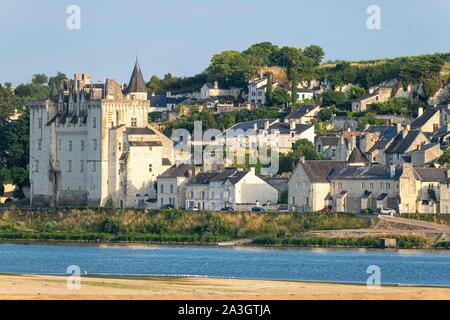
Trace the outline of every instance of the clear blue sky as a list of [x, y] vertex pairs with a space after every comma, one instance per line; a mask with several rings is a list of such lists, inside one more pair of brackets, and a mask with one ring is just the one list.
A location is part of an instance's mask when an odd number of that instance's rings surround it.
[[[280, 46], [284, 45], [302, 47], [312, 44], [318, 44], [326, 50], [326, 59], [367, 59], [450, 51], [450, 1], [441, 0], [269, 0], [71, 0], [1, 0], [0, 12], [0, 83], [9, 81], [16, 85], [21, 82], [30, 81], [32, 74], [38, 73], [55, 74], [58, 69], [70, 75], [77, 72], [91, 73], [95, 80], [102, 80], [106, 77], [128, 82], [137, 50], [146, 81], [153, 74], [162, 75], [169, 72], [179, 76], [193, 75], [204, 70], [213, 54], [228, 49], [243, 50], [255, 42], [269, 41]], [[66, 28], [66, 9], [71, 3], [81, 7], [81, 30], [71, 31]], [[366, 26], [367, 15], [366, 10], [371, 3], [381, 7], [381, 30], [369, 30]]]

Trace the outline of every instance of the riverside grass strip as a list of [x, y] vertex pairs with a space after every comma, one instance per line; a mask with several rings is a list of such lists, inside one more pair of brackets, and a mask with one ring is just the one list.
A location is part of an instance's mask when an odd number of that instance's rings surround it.
[[269, 234], [273, 234], [280, 237], [294, 236], [302, 232], [317, 230], [357, 229], [370, 227], [374, 221], [352, 214], [330, 213], [282, 213], [216, 212], [194, 212], [178, 210], [157, 210], [153, 211], [137, 210], [105, 209], [53, 208], [39, 211], [14, 209], [0, 211], [0, 234], [11, 239], [15, 237], [25, 239], [46, 239], [59, 238], [63, 240], [79, 239], [89, 241], [137, 241], [163, 241], [181, 238], [177, 241], [200, 242], [207, 243], [257, 237]]

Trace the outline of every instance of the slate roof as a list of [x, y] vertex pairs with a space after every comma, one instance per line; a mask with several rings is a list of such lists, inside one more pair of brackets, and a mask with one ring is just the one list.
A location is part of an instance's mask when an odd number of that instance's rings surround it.
[[[129, 141], [130, 146], [135, 147], [149, 147], [162, 146], [162, 143], [159, 141]], [[170, 166], [170, 161], [169, 164]]]
[[262, 129], [264, 128], [264, 124], [266, 120], [269, 121], [269, 126], [274, 123], [277, 119], [259, 119], [261, 120], [256, 120], [238, 123], [236, 124], [232, 127], [226, 130], [226, 131], [230, 130], [242, 130], [245, 132], [249, 130], [253, 130], [253, 127], [256, 122], [258, 129]]
[[389, 140], [378, 140], [367, 152], [367, 153], [371, 153], [378, 149], [379, 149], [383, 150], [387, 145], [389, 142]]
[[422, 181], [427, 182], [435, 182], [446, 183], [447, 181], [447, 169], [441, 168], [414, 168], [417, 178]]
[[164, 166], [168, 166], [172, 165], [171, 161], [167, 158], [163, 158], [162, 161], [162, 165]]
[[413, 121], [411, 125], [411, 129], [419, 129], [424, 125], [438, 112], [439, 112], [439, 109], [435, 108], [427, 108], [422, 115]]
[[138, 62], [136, 59], [136, 61], [130, 81], [128, 86], [126, 89], [125, 93], [132, 93], [147, 92], [147, 90], [143, 76]]
[[344, 161], [317, 160], [307, 160], [304, 162], [299, 163], [303, 168], [311, 182], [328, 182], [328, 176], [333, 172], [338, 169], [346, 166], [348, 162]]
[[337, 136], [317, 136], [317, 140], [319, 139], [321, 140], [323, 145], [328, 146], [335, 146], [339, 143], [339, 139], [341, 139]]
[[166, 95], [157, 95], [153, 96], [149, 95], [148, 98], [149, 102], [150, 100], [150, 105], [153, 107], [161, 107], [166, 108], [167, 106], [167, 99]]
[[400, 178], [402, 171], [402, 167], [396, 167], [394, 177], [391, 176], [391, 171], [390, 166], [348, 166], [336, 170], [330, 174], [329, 179], [355, 180], [382, 180], [393, 179], [397, 180]]
[[193, 178], [189, 181], [188, 185], [205, 185], [211, 182], [221, 182], [223, 183], [228, 180], [234, 184], [238, 183], [243, 177], [247, 175], [249, 171], [239, 171], [236, 169], [226, 169], [221, 172], [213, 172], [199, 173]]
[[154, 131], [149, 128], [141, 128], [129, 127], [127, 128], [126, 129], [126, 133], [129, 135], [154, 135], [155, 133]]
[[438, 143], [427, 143], [429, 144], [425, 144], [423, 145], [421, 150], [425, 151], [430, 149], [440, 144]]
[[[269, 132], [274, 131], [276, 130], [280, 132], [280, 134], [288, 134], [291, 132], [289, 123], [276, 123], [269, 127]], [[295, 132], [296, 134], [300, 134], [314, 126], [312, 125], [300, 124], [296, 124]]]
[[379, 132], [380, 134], [380, 139], [390, 139], [394, 138], [397, 134], [397, 130], [396, 126], [376, 125], [372, 125], [363, 131], [365, 132], [374, 133]]
[[216, 175], [216, 173], [210, 172], [203, 172], [205, 173], [200, 173], [193, 177], [188, 183], [188, 185], [205, 185], [209, 184], [210, 180]]
[[386, 150], [385, 153], [396, 153], [401, 154], [405, 152], [411, 145], [415, 140], [417, 137], [421, 132], [420, 130], [413, 130], [409, 131], [404, 139], [402, 133], [400, 133], [396, 136], [394, 140], [389, 146]]
[[316, 108], [316, 106], [312, 105], [301, 105], [291, 112], [287, 117], [289, 119], [299, 119]]
[[271, 177], [259, 176], [260, 178], [273, 187], [279, 191], [288, 190], [288, 179], [286, 178]]
[[385, 199], [388, 195], [387, 193], [382, 193], [382, 194], [378, 196], [376, 200], [379, 201], [381, 201]]
[[361, 151], [358, 147], [354, 148], [349, 157], [348, 162], [349, 163], [370, 163], [370, 162], [367, 158]]
[[164, 178], [165, 177], [189, 177], [189, 170], [194, 168], [193, 167], [192, 165], [185, 164], [181, 164], [179, 165], [175, 165], [166, 170], [164, 173], [159, 176], [160, 177]]

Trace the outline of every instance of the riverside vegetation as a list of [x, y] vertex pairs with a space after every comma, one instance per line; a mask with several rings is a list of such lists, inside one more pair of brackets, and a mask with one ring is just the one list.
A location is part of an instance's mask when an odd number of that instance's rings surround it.
[[[259, 245], [308, 246], [378, 247], [379, 242], [378, 238], [347, 238], [341, 239], [317, 237], [303, 237], [301, 233], [312, 230], [354, 229], [371, 227], [375, 221], [347, 213], [275, 213], [265, 212], [261, 213], [237, 212], [194, 212], [178, 210], [153, 210], [109, 209], [51, 208], [38, 211], [12, 208], [0, 211], [0, 239], [7, 240], [118, 242], [177, 243], [192, 244], [214, 244], [218, 242], [242, 239], [253, 239], [252, 244]], [[400, 248], [423, 247], [427, 245], [427, 238], [407, 237], [397, 237], [396, 238]]]

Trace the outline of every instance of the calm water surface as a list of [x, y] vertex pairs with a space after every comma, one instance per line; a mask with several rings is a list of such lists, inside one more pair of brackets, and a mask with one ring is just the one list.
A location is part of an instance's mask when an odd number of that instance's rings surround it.
[[358, 249], [290, 249], [238, 248], [162, 246], [141, 245], [133, 246], [62, 244], [34, 244], [0, 243], [0, 273], [51, 274], [65, 274], [67, 267], [71, 265], [79, 265], [83, 273], [102, 275], [160, 275], [165, 276], [174, 275], [241, 278], [249, 278], [341, 282], [354, 282], [365, 283], [369, 275], [365, 272], [370, 265], [378, 265], [381, 269], [381, 281], [385, 284], [414, 284], [450, 286], [450, 251], [404, 250], [391, 251]]

